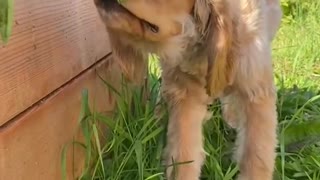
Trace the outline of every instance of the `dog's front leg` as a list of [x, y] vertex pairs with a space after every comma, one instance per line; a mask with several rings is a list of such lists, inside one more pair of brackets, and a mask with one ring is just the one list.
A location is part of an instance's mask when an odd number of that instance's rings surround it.
[[185, 77], [178, 77], [175, 81], [171, 79], [163, 79], [163, 95], [169, 106], [169, 118], [167, 136], [167, 145], [165, 151], [165, 159], [167, 167], [166, 175], [168, 180], [195, 180], [199, 179], [201, 172], [201, 167], [205, 158], [203, 147], [202, 126], [204, 120], [207, 112], [207, 103], [208, 97], [206, 94], [205, 88], [200, 83], [196, 83]]

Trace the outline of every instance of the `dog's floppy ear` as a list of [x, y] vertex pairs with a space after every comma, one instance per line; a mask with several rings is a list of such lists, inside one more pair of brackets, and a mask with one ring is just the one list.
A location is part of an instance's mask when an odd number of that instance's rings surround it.
[[195, 7], [195, 14], [196, 18], [200, 24], [199, 28], [201, 32], [206, 43], [207, 50], [208, 54], [208, 63], [207, 86], [207, 90], [209, 95], [214, 96], [219, 96], [225, 88], [233, 82], [235, 66], [235, 58], [233, 57], [235, 53], [237, 42], [237, 38], [236, 21], [234, 16], [232, 7], [230, 5], [228, 0], [196, 0]]
[[109, 29], [108, 34], [109, 32], [109, 37], [110, 43], [112, 47], [112, 55], [114, 60], [119, 66], [126, 80], [134, 85], [141, 85], [144, 81], [144, 79], [147, 73], [147, 60], [145, 56], [143, 55], [141, 51], [139, 51], [129, 43], [125, 42], [126, 40], [119, 38], [119, 35], [115, 32]]

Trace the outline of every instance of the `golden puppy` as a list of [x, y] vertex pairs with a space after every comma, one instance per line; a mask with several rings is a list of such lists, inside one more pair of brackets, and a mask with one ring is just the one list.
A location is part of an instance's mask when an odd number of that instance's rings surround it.
[[239, 164], [240, 172], [238, 179], [245, 180], [271, 180], [273, 175], [276, 142], [276, 132], [277, 120], [275, 103], [276, 99], [276, 91], [273, 78], [273, 71], [271, 57], [271, 42], [278, 29], [282, 15], [279, 0], [124, 0], [120, 5], [117, 0], [95, 0], [96, 6], [109, 34], [115, 60], [121, 64], [126, 77], [134, 82], [141, 69], [142, 64], [146, 61], [148, 53], [155, 53], [159, 55], [162, 69], [162, 96], [169, 105], [169, 111], [170, 115], [167, 136], [167, 146], [165, 150], [166, 165], [170, 165], [174, 162], [192, 162], [177, 166], [174, 173], [172, 166], [166, 170], [167, 179], [190, 180], [195, 180], [199, 179], [205, 156], [203, 149], [202, 125], [207, 113], [207, 106], [213, 99], [218, 98], [222, 101], [224, 118], [230, 125], [238, 130], [238, 134], [236, 158]]

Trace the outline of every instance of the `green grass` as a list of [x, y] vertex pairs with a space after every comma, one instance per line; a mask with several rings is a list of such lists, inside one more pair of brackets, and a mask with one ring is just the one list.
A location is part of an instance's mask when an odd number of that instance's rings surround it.
[[[273, 54], [278, 92], [278, 102], [277, 102], [279, 121], [278, 135], [279, 145], [277, 152], [275, 180], [320, 180], [320, 98], [319, 94], [320, 80], [320, 22], [320, 10], [320, 1], [309, 2], [307, 10], [301, 0], [295, 0], [296, 4], [293, 10], [289, 8], [288, 12], [293, 11], [288, 15], [284, 17], [284, 21], [273, 44]], [[115, 96], [118, 97], [117, 112], [112, 116], [106, 116], [101, 113], [90, 110], [86, 102], [88, 94], [84, 92], [83, 107], [81, 117], [81, 123], [86, 139], [85, 144], [78, 144], [86, 148], [87, 168], [81, 179], [108, 180], [159, 180], [164, 179], [164, 168], [161, 164], [161, 157], [165, 142], [167, 113], [164, 113], [161, 119], [155, 118], [154, 111], [159, 90], [158, 71], [152, 60], [151, 63], [149, 85], [149, 100], [143, 103], [142, 91], [137, 88], [133, 94], [133, 101], [127, 102], [128, 89], [124, 88], [119, 92], [113, 91]], [[225, 124], [222, 119], [219, 105], [218, 103], [211, 107], [214, 117], [204, 126], [205, 144], [205, 149], [208, 154], [203, 170], [202, 179], [211, 180], [229, 180], [234, 179], [238, 172], [238, 167], [232, 159], [232, 152], [236, 133]], [[98, 126], [100, 122], [108, 126], [108, 132], [99, 132]], [[109, 141], [104, 145], [100, 144], [99, 133]], [[65, 153], [62, 153], [62, 170], [65, 171]], [[89, 162], [94, 162], [90, 167]]]

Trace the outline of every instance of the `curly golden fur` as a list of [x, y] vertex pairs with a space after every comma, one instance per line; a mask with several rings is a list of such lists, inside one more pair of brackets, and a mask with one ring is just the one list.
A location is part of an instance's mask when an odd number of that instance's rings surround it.
[[207, 116], [207, 105], [217, 98], [222, 101], [224, 118], [228, 124], [238, 130], [236, 158], [240, 168], [239, 180], [271, 180], [273, 175], [276, 141], [277, 116], [276, 111], [276, 91], [273, 78], [273, 72], [271, 56], [271, 43], [279, 27], [282, 14], [279, 0], [126, 0], [120, 4], [115, 0], [94, 0], [102, 20], [105, 24], [110, 37], [114, 58], [122, 67], [123, 73], [134, 83], [149, 52], [159, 54], [162, 71], [162, 85], [161, 90], [162, 96], [169, 106], [169, 120], [167, 136], [167, 143], [164, 156], [166, 165], [172, 164], [172, 160], [176, 162], [192, 161], [191, 163], [179, 165], [174, 173], [172, 167], [167, 168], [166, 175], [168, 179], [187, 180], [195, 180], [200, 178], [201, 170], [205, 157], [203, 146], [202, 125]]

